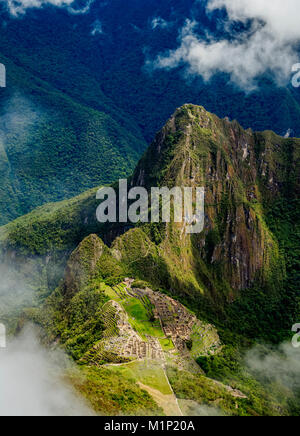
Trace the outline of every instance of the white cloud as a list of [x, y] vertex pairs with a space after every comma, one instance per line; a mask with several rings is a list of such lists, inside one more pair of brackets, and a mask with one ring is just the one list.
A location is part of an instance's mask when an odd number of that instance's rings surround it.
[[300, 35], [299, 17], [300, 9], [300, 5], [299, 0], [232, 0], [209, 0], [208, 5], [208, 10], [212, 10], [224, 7], [226, 9], [230, 19], [234, 21], [245, 21], [250, 18], [261, 19], [266, 23], [265, 28], [271, 33], [277, 36], [278, 39], [289, 41], [295, 39], [299, 39]]
[[74, 4], [75, 0], [0, 0], [2, 3], [6, 3], [8, 9], [11, 15], [17, 17], [25, 14], [27, 9], [34, 9], [41, 8], [45, 6], [50, 5], [58, 7], [63, 7], [68, 8], [70, 13], [75, 14], [83, 14], [88, 12], [92, 3], [95, 1], [93, 0], [89, 0], [86, 5], [78, 9], [71, 7]]
[[63, 378], [65, 371], [71, 365], [68, 361], [66, 356], [58, 352], [52, 352], [45, 350], [40, 346], [35, 333], [32, 329], [27, 328], [20, 336], [9, 343], [7, 349], [0, 349], [0, 416], [62, 416], [93, 415], [93, 412], [81, 397], [79, 397], [72, 387], [65, 382]]
[[157, 28], [162, 28], [160, 29], [166, 28], [169, 26], [168, 22], [161, 17], [156, 17], [152, 19], [151, 23], [151, 27], [154, 31]]
[[[78, 15], [85, 14], [89, 12], [92, 4], [93, 4], [95, 0], [88, 0], [86, 4], [80, 8], [77, 8], [69, 7], [68, 10], [71, 14]], [[75, 0], [73, 0], [74, 3]]]
[[230, 39], [224, 38], [218, 41], [210, 35], [207, 40], [201, 39], [195, 32], [196, 22], [187, 21], [180, 33], [180, 44], [178, 48], [161, 55], [156, 59], [155, 66], [161, 68], [174, 68], [185, 64], [191, 74], [200, 75], [207, 81], [215, 74], [219, 72], [228, 73], [233, 81], [243, 88], [252, 89], [255, 85], [255, 78], [270, 70], [279, 84], [284, 84], [289, 80], [292, 66], [298, 59], [297, 46], [300, 42], [300, 28], [299, 24], [300, 8], [300, 0], [209, 0], [207, 7], [208, 13], [224, 7], [227, 11], [228, 19], [224, 24], [224, 29], [236, 22], [248, 23], [251, 19], [250, 29], [241, 33]]
[[92, 28], [91, 35], [94, 36], [103, 34], [103, 30], [102, 23], [98, 19], [93, 23]]
[[299, 392], [300, 386], [300, 368], [299, 349], [293, 347], [291, 342], [287, 342], [280, 344], [277, 348], [259, 345], [250, 350], [246, 355], [246, 364], [256, 375], [259, 379], [263, 379], [265, 383], [271, 383], [276, 382], [294, 392]]

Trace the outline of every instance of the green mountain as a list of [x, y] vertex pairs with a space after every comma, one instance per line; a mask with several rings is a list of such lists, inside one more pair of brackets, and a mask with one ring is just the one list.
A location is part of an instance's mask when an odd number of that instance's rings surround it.
[[[205, 186], [206, 220], [204, 232], [199, 235], [181, 237], [181, 226], [173, 223], [166, 228], [157, 224], [139, 226], [114, 241], [115, 236], [125, 231], [120, 228], [109, 228], [96, 222], [95, 212], [98, 203], [95, 198], [96, 190], [92, 190], [72, 200], [45, 206], [3, 227], [0, 232], [0, 241], [7, 259], [25, 256], [54, 259], [57, 252], [60, 260], [69, 254], [84, 237], [91, 233], [98, 233], [107, 243], [119, 246], [134, 244], [134, 234], [145, 234], [159, 261], [154, 262], [158, 270], [139, 271], [139, 261], [132, 273], [139, 274], [157, 286], [164, 287], [191, 298], [196, 295], [197, 300], [209, 305], [219, 303], [216, 313], [223, 313], [223, 307], [238, 299], [243, 289], [249, 289], [255, 284], [269, 290], [269, 296], [277, 295], [287, 277], [294, 278], [294, 269], [297, 256], [297, 233], [294, 228], [297, 222], [297, 196], [299, 188], [299, 139], [284, 139], [270, 132], [258, 133], [243, 130], [238, 123], [220, 119], [199, 107], [187, 105], [177, 111], [158, 135], [138, 165], [130, 182], [134, 185], [153, 186]], [[124, 260], [131, 264], [131, 253], [129, 249]]]
[[[137, 413], [138, 398], [145, 394], [140, 413], [199, 414], [202, 406], [218, 408], [217, 412], [232, 415], [286, 415], [299, 413], [299, 385], [294, 389], [276, 378], [276, 383], [247, 365], [245, 360], [250, 346], [259, 340], [276, 344], [288, 338], [291, 327], [300, 315], [299, 272], [299, 139], [283, 139], [272, 132], [256, 133], [226, 119], [222, 120], [198, 106], [186, 105], [177, 110], [143, 156], [129, 181], [132, 186], [185, 186], [205, 188], [205, 226], [201, 234], [189, 235], [183, 231], [185, 224], [138, 224], [131, 229], [97, 224], [95, 189], [74, 199], [42, 207], [0, 229], [1, 267], [17, 272], [35, 293], [34, 308], [27, 302], [20, 302], [27, 307], [18, 325], [30, 319], [42, 327], [44, 342], [63, 346], [79, 365], [79, 374], [70, 374], [70, 378], [78, 390], [90, 400], [96, 410], [108, 413], [127, 413], [132, 403], [132, 413]], [[116, 377], [136, 388], [130, 399], [115, 400], [118, 393], [99, 390], [99, 383], [105, 386]]]
[[[94, 97], [99, 103], [98, 110], [75, 99], [66, 92], [59, 90], [27, 69], [0, 54], [0, 62], [6, 65], [8, 80], [7, 89], [1, 89], [0, 98], [0, 164], [1, 168], [0, 185], [0, 224], [4, 224], [42, 204], [71, 197], [102, 183], [110, 183], [119, 177], [126, 177], [131, 173], [145, 145], [143, 137], [131, 123], [105, 99], [98, 85], [94, 82]], [[130, 133], [128, 125], [133, 126]]]
[[[271, 132], [255, 133], [250, 130], [244, 131], [238, 123], [220, 119], [199, 107], [187, 105], [177, 111], [157, 137], [138, 165], [133, 177], [132, 185], [155, 186], [205, 186], [205, 227], [203, 233], [182, 239], [180, 226], [173, 224], [159, 232], [161, 256], [168, 272], [168, 283], [163, 283], [159, 274], [159, 284], [196, 300], [195, 304], [199, 307], [203, 304], [214, 307], [216, 317], [222, 314], [227, 318], [226, 307], [232, 312], [236, 302], [248, 294], [241, 291], [251, 288], [254, 292], [247, 304], [253, 302], [256, 287], [260, 298], [269, 302], [270, 306], [274, 305], [267, 322], [280, 320], [277, 327], [290, 327], [291, 321], [287, 311], [285, 320], [281, 319], [275, 308], [281, 297], [285, 300], [289, 296], [291, 305], [297, 314], [296, 292], [298, 276], [296, 272], [299, 254], [299, 139], [284, 139]], [[253, 319], [249, 322], [243, 318], [240, 307], [238, 313], [245, 330], [253, 328]], [[155, 239], [156, 230], [150, 225], [149, 234]], [[255, 318], [255, 329], [259, 328], [260, 322]], [[262, 322], [266, 315], [257, 313]], [[260, 332], [268, 330], [265, 325]], [[291, 288], [291, 294], [286, 290]]]

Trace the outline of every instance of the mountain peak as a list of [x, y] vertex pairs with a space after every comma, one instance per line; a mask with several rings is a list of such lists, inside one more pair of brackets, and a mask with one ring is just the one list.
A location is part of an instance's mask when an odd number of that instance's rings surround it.
[[[206, 111], [203, 107], [190, 104], [178, 108], [157, 136], [139, 163], [132, 179], [132, 186], [144, 186], [149, 190], [154, 186], [181, 187], [205, 187], [205, 227], [203, 233], [196, 236], [198, 254], [212, 265], [216, 264], [221, 265], [223, 277], [232, 289], [239, 290], [249, 287], [258, 276], [264, 282], [273, 264], [279, 263], [277, 244], [262, 218], [264, 202], [273, 201], [281, 195], [287, 182], [287, 174], [283, 167], [279, 167], [276, 162], [286, 162], [286, 152], [293, 154], [297, 147], [296, 143], [292, 144], [285, 139], [269, 132], [257, 133], [242, 128], [238, 122], [220, 118]], [[293, 173], [297, 174], [295, 154], [291, 168]], [[189, 263], [189, 269], [196, 260]]]

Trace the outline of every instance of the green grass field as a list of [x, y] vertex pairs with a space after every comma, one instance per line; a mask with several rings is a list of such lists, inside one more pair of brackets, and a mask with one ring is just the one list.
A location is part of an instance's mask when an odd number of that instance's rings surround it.
[[151, 322], [149, 319], [148, 313], [142, 303], [137, 299], [133, 298], [129, 298], [128, 300], [121, 302], [124, 308], [128, 314], [130, 323], [135, 330], [145, 339], [145, 334], [159, 338], [163, 338], [164, 334], [161, 328], [160, 324], [158, 320]]
[[165, 395], [171, 395], [172, 393], [165, 374], [160, 364], [152, 361], [146, 361], [144, 362], [134, 362], [129, 364], [117, 366], [109, 366], [108, 368], [116, 373], [120, 376], [140, 382], [150, 387], [159, 391]]
[[85, 366], [78, 369], [69, 370], [66, 375], [68, 381], [70, 381], [77, 391], [90, 402], [94, 410], [102, 415], [162, 415], [163, 411], [155, 402], [145, 390], [138, 386], [132, 376], [130, 371], [128, 371], [129, 377], [127, 377], [127, 373], [115, 370], [116, 366], [109, 369], [105, 368], [87, 367]]
[[112, 300], [119, 302], [121, 302], [121, 299], [116, 293], [110, 286], [107, 286], [103, 283], [101, 287], [105, 292], [106, 295]]
[[[164, 333], [158, 320], [151, 322], [149, 318], [149, 314], [146, 309], [142, 302], [137, 298], [132, 297], [128, 296], [127, 298], [121, 299], [119, 295], [110, 287], [103, 284], [103, 289], [108, 297], [113, 300], [121, 304], [127, 313], [129, 322], [135, 331], [146, 341], [146, 334], [152, 336], [159, 338], [164, 338]], [[121, 284], [120, 287], [124, 287], [126, 286]]]
[[174, 349], [174, 345], [171, 339], [169, 338], [165, 338], [167, 339], [159, 339], [159, 341], [161, 345], [163, 350], [166, 351], [170, 351]]

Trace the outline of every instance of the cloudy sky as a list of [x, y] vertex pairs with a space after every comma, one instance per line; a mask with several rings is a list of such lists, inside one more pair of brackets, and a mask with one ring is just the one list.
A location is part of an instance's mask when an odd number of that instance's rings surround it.
[[297, 48], [300, 41], [300, 28], [299, 24], [300, 8], [300, 0], [208, 0], [207, 7], [207, 13], [209, 14], [219, 9], [227, 10], [227, 18], [223, 23], [224, 29], [228, 30], [232, 24], [238, 22], [250, 25], [246, 30], [233, 38], [215, 39], [213, 35], [208, 35], [208, 40], [201, 40], [196, 34], [195, 29], [198, 23], [189, 19], [180, 31], [179, 44], [177, 49], [159, 55], [156, 61], [156, 67], [163, 68], [174, 68], [185, 64], [190, 74], [201, 75], [205, 80], [209, 80], [216, 72], [224, 72], [229, 74], [232, 81], [244, 88], [252, 88], [255, 84], [254, 79], [259, 75], [271, 70], [279, 84], [284, 84], [289, 80], [292, 65], [298, 62]]

